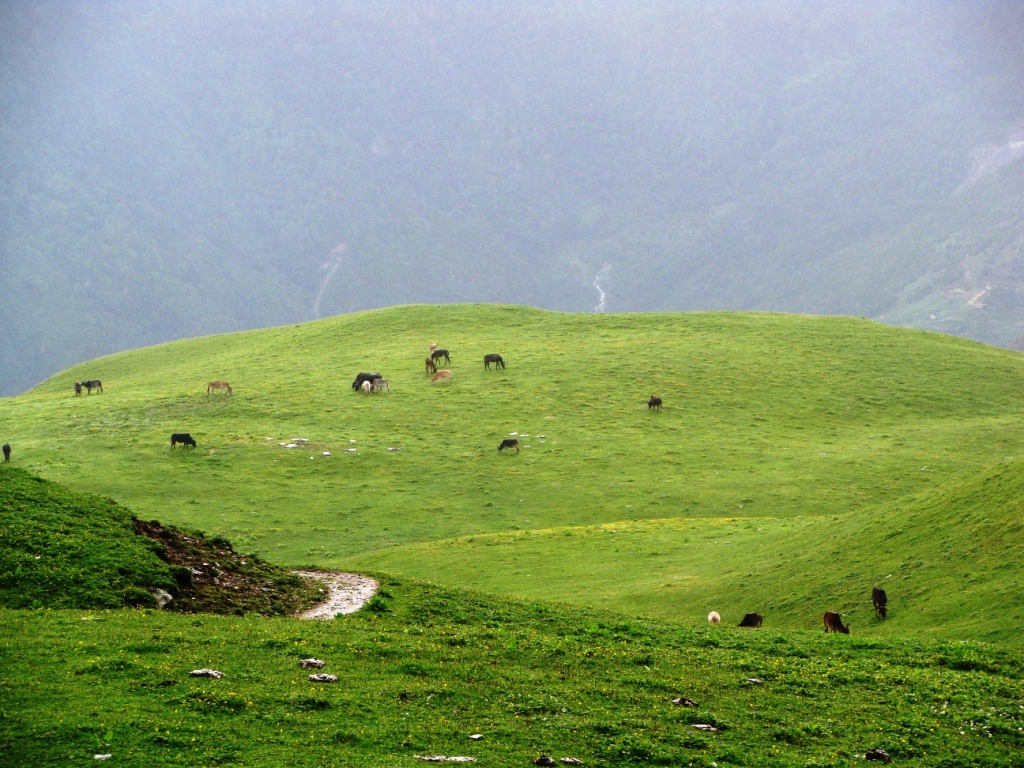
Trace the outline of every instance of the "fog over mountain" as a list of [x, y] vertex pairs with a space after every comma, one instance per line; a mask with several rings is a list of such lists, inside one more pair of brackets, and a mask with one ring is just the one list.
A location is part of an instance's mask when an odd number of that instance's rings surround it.
[[49, 2], [6, 0], [0, 9], [0, 394], [15, 394], [69, 363], [110, 352], [186, 336], [258, 327], [407, 302], [512, 302], [573, 311], [605, 311], [755, 309], [859, 315], [1021, 347], [1024, 325], [1024, 5], [1017, 2], [562, 2]]

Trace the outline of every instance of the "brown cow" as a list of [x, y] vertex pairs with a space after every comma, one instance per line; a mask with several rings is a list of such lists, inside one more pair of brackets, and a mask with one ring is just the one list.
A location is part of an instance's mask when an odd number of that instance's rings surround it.
[[874, 587], [872, 591], [872, 599], [877, 618], [884, 620], [887, 614], [887, 595], [884, 589]]
[[843, 625], [840, 614], [833, 611], [826, 611], [823, 618], [825, 630], [826, 634], [830, 631], [835, 632], [840, 632], [844, 634], [851, 634], [848, 626]]
[[436, 373], [437, 369], [436, 365], [432, 359], [428, 357], [425, 360], [426, 373], [429, 375]]
[[443, 370], [438, 370], [432, 377], [432, 384], [443, 380], [452, 380], [452, 371], [445, 369]]
[[761, 628], [763, 620], [761, 614], [754, 612], [756, 613], [747, 613], [739, 624], [739, 627]]

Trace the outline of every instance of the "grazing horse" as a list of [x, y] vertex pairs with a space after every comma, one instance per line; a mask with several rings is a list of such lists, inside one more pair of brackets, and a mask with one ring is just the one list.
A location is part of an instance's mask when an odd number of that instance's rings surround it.
[[352, 387], [353, 391], [358, 391], [362, 386], [365, 381], [371, 381], [375, 379], [382, 378], [381, 374], [377, 373], [359, 373], [354, 381], [353, 380]]
[[709, 623], [714, 624], [720, 624], [721, 620], [720, 614], [716, 611], [711, 611], [708, 615], [708, 619]]
[[507, 438], [502, 441], [497, 450], [500, 452], [506, 449], [510, 449], [514, 448], [518, 454], [520, 450], [519, 442], [517, 438]]
[[883, 620], [886, 619], [887, 611], [887, 595], [884, 589], [874, 587], [872, 591], [872, 599], [876, 614], [878, 618]]
[[4, 463], [9, 463], [11, 454], [11, 448], [9, 444], [5, 443], [2, 447], [2, 451], [4, 456]]
[[439, 360], [443, 357], [446, 363], [450, 365], [449, 351], [445, 349], [436, 349], [431, 352], [431, 358], [435, 365], [437, 364]]
[[100, 380], [81, 381], [81, 387], [87, 388], [87, 393], [91, 395], [93, 389], [98, 389], [101, 394], [103, 392], [103, 388], [102, 384]]
[[177, 443], [181, 443], [185, 447], [191, 446], [191, 447], [196, 448], [197, 446], [196, 442], [189, 433], [173, 433], [171, 436], [171, 448], [174, 449]]
[[652, 395], [649, 401], [647, 402], [649, 409], [653, 409], [662, 410], [662, 398], [657, 396]]
[[848, 626], [843, 625], [840, 614], [833, 611], [826, 611], [823, 618], [825, 630], [825, 633], [831, 632], [840, 632], [846, 634], [851, 634]]
[[373, 382], [378, 381], [375, 379], [371, 380], [364, 380], [361, 386], [362, 391], [367, 395], [369, 395], [373, 388]]
[[485, 354], [484, 361], [485, 370], [490, 370], [490, 364], [494, 363], [496, 368], [499, 367], [505, 370], [505, 364], [500, 354]]
[[216, 380], [208, 383], [207, 391], [208, 395], [213, 393], [215, 391], [225, 392], [228, 396], [232, 394], [232, 389], [228, 382], [224, 380]]
[[381, 378], [372, 381], [371, 386], [373, 392], [378, 392], [382, 390], [386, 391], [390, 394], [389, 380]]
[[425, 360], [426, 373], [429, 375], [436, 373], [437, 369], [436, 365], [432, 359], [428, 357]]
[[445, 380], [452, 380], [452, 371], [445, 369], [439, 370], [432, 376], [431, 382], [434, 383]]
[[81, 394], [82, 389], [82, 385], [81, 383], [76, 381], [73, 386], [74, 386], [75, 395], [78, 396]]
[[763, 619], [761, 615], [755, 612], [753, 613], [747, 613], [741, 621], [738, 626], [742, 627], [761, 628]]

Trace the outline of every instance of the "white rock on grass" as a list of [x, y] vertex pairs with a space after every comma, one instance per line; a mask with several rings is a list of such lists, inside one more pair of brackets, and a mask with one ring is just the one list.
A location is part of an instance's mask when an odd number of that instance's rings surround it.
[[112, 757], [112, 754], [95, 754], [94, 757], [95, 760], [106, 760]]
[[224, 677], [223, 673], [217, 670], [207, 668], [190, 671], [189, 675], [193, 677], [209, 678], [214, 679], [220, 679]]
[[312, 674], [307, 677], [310, 682], [323, 683], [334, 683], [338, 682], [337, 676], [330, 674]]
[[300, 666], [304, 668], [315, 668], [320, 669], [324, 668], [325, 664], [324, 660], [320, 660], [313, 658], [309, 658], [300, 660]]

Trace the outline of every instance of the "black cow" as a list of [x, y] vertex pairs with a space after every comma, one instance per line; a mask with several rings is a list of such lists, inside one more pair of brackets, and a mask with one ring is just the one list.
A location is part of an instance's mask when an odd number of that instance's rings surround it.
[[498, 448], [499, 452], [506, 449], [510, 449], [514, 448], [518, 454], [520, 448], [518, 439], [512, 438], [505, 438], [501, 443]]
[[490, 366], [493, 362], [496, 367], [505, 368], [505, 364], [501, 355], [499, 354], [485, 354], [484, 360], [485, 370], [490, 370]]
[[81, 382], [81, 387], [87, 388], [88, 394], [92, 395], [91, 394], [93, 389], [98, 389], [101, 394], [103, 392], [103, 388], [102, 384], [100, 380], [90, 380]]
[[886, 618], [887, 612], [887, 595], [884, 589], [874, 587], [872, 591], [872, 599], [877, 617], [883, 620]]
[[175, 433], [171, 435], [171, 448], [174, 449], [177, 443], [181, 443], [185, 447], [191, 446], [191, 447], [196, 448], [197, 446], [196, 442], [189, 433]]
[[741, 621], [738, 626], [742, 627], [761, 628], [763, 619], [761, 615], [755, 612], [753, 613], [747, 613]]
[[359, 373], [352, 384], [352, 388], [355, 392], [360, 390], [364, 381], [370, 381], [371, 383], [376, 379], [384, 378], [380, 373]]
[[647, 404], [648, 404], [649, 409], [653, 409], [662, 410], [662, 398], [657, 396], [652, 395], [650, 399]]
[[10, 463], [11, 448], [9, 444], [5, 443], [2, 447], [2, 451], [4, 456], [4, 463]]
[[435, 364], [443, 357], [446, 363], [450, 364], [449, 351], [445, 349], [437, 349], [431, 352], [431, 358]]

